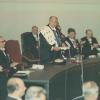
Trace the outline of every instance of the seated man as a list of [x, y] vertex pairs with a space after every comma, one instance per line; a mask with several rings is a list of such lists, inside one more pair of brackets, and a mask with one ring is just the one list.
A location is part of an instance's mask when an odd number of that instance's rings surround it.
[[22, 80], [19, 78], [10, 78], [8, 81], [7, 86], [8, 94], [8, 98], [7, 96], [6, 100], [22, 100], [22, 97], [25, 93], [26, 88], [24, 83], [23, 80]]
[[75, 29], [71, 28], [69, 28], [68, 31], [68, 35], [65, 40], [66, 45], [71, 49], [67, 52], [67, 56], [72, 57], [73, 57], [78, 54], [80, 53], [80, 45], [77, 39], [76, 38], [76, 33]]
[[62, 45], [61, 33], [60, 32], [58, 28], [57, 29], [58, 22], [58, 18], [55, 16], [51, 16], [49, 19], [49, 24], [48, 25], [41, 28], [39, 36], [40, 36], [40, 59], [41, 63], [46, 64], [52, 63], [54, 60], [60, 58], [61, 54], [61, 48], [60, 48]]
[[30, 59], [35, 59], [39, 57], [39, 52], [38, 51], [39, 47], [38, 38], [38, 27], [37, 26], [33, 26], [32, 28], [32, 32], [26, 32], [21, 35], [22, 47], [22, 52], [23, 56], [25, 56], [29, 58]]
[[29, 88], [26, 92], [25, 96], [25, 100], [46, 100], [46, 93], [45, 89], [41, 88], [43, 87], [36, 86], [33, 86], [29, 87]]
[[86, 36], [82, 38], [81, 39], [81, 44], [83, 45], [82, 52], [85, 57], [86, 58], [90, 56], [91, 55], [97, 55], [97, 53], [100, 52], [96, 49], [100, 46], [99, 45], [97, 40], [94, 36], [93, 38], [93, 33], [91, 29], [87, 29], [85, 33], [86, 33]]
[[83, 95], [85, 100], [98, 100], [99, 91], [99, 87], [98, 86], [95, 82], [91, 81], [84, 83], [83, 86]]
[[6, 83], [7, 79], [13, 75], [17, 70], [17, 67], [20, 65], [16, 62], [12, 62], [11, 59], [10, 59], [8, 54], [6, 53], [5, 46], [6, 41], [4, 40], [2, 36], [0, 36], [0, 100], [5, 100], [5, 98], [7, 94], [6, 87]]

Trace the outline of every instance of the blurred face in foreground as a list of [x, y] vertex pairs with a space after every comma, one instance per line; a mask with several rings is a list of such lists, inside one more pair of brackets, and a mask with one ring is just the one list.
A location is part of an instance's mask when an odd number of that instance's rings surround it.
[[35, 97], [34, 100], [46, 100], [46, 96], [44, 94], [40, 94], [40, 97]]
[[98, 98], [98, 93], [93, 95], [88, 96], [85, 100], [97, 100]]
[[20, 92], [19, 97], [22, 97], [25, 93], [26, 88], [24, 82], [21, 80], [16, 81], [18, 82], [19, 86], [19, 94]]

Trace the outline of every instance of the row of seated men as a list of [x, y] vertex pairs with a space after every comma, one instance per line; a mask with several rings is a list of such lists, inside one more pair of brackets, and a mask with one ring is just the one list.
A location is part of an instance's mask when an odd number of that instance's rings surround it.
[[8, 79], [13, 76], [14, 72], [15, 73], [19, 70], [21, 66], [19, 65], [21, 64], [15, 61], [14, 62], [12, 58], [11, 60], [11, 58], [8, 54], [5, 48], [6, 43], [5, 39], [1, 36], [0, 37], [0, 100], [5, 100], [7, 95], [7, 85], [6, 87], [7, 81]]
[[[47, 97], [46, 93], [47, 94], [45, 89], [39, 86], [31, 86], [28, 88], [27, 89], [22, 79], [15, 77], [16, 78], [12, 77], [14, 78], [10, 78], [7, 83], [7, 88], [8, 94], [5, 100], [46, 100], [46, 95]], [[93, 81], [86, 81], [88, 82], [84, 82], [82, 86], [82, 95], [74, 98], [71, 100], [98, 100], [99, 92], [99, 86]], [[58, 99], [61, 100], [63, 99]], [[57, 98], [56, 100], [58, 100]]]
[[[25, 96], [25, 100], [46, 100], [46, 91], [41, 87], [34, 86], [29, 88], [26, 93], [26, 96], [25, 93], [26, 87], [23, 81], [23, 80], [20, 79], [16, 77], [14, 79], [13, 75], [19, 70], [21, 70], [21, 66], [22, 67], [20, 62], [18, 62], [11, 58], [11, 57], [8, 53], [7, 49], [6, 48], [7, 43], [3, 37], [1, 35], [0, 38], [0, 100], [23, 100], [22, 98], [24, 94]], [[16, 49], [14, 48], [13, 48], [15, 52], [16, 54]], [[12, 44], [11, 42], [10, 44]]]
[[[27, 33], [27, 35], [22, 34], [22, 51], [24, 56], [25, 54], [25, 57], [29, 57], [33, 59], [36, 58], [40, 58], [41, 63], [46, 64], [52, 63], [55, 59], [63, 57], [63, 56], [68, 57], [70, 56], [73, 57], [79, 53], [80, 53], [80, 45], [76, 38], [76, 34], [75, 29], [71, 28], [68, 29], [68, 37], [65, 37], [62, 33], [60, 27], [59, 29], [58, 18], [55, 16], [51, 16], [49, 20], [49, 24], [41, 28], [40, 32], [39, 33], [39, 40], [38, 42], [38, 37], [37, 32], [38, 34], [38, 29], [35, 25], [32, 29], [32, 32]], [[6, 83], [9, 78], [13, 76], [14, 73], [20, 69], [20, 63], [17, 62], [12, 59], [8, 54], [5, 49], [5, 46], [6, 42], [2, 36], [0, 36], [0, 100], [6, 100], [3, 98], [5, 98], [7, 93], [6, 88]], [[90, 30], [86, 30], [86, 37], [82, 38], [81, 45], [82, 43], [83, 48], [82, 52], [85, 56], [86, 57], [92, 54], [97, 55], [98, 51], [97, 49], [99, 46], [98, 42], [97, 42], [96, 38], [93, 37], [93, 32]], [[61, 47], [70, 47], [70, 49], [66, 50], [61, 50]], [[15, 48], [14, 50], [16, 50]], [[70, 54], [69, 52], [70, 50]]]
[[[25, 90], [26, 89], [25, 86], [24, 86], [22, 81], [19, 80], [21, 79], [15, 79], [17, 78], [12, 79], [8, 79], [12, 77], [14, 73], [19, 70], [20, 65], [19, 63], [12, 60], [9, 56], [5, 50], [5, 45], [6, 41], [2, 38], [4, 37], [0, 37], [0, 100], [6, 100], [6, 96], [7, 98], [7, 100], [21, 100], [21, 96], [22, 97]], [[91, 83], [86, 84], [86, 87], [84, 87], [89, 89], [89, 92], [87, 89], [84, 91], [85, 95], [84, 93], [85, 97], [85, 100], [90, 100], [92, 99], [90, 98], [94, 98], [92, 100], [96, 100], [97, 100], [98, 94], [98, 86], [94, 83], [93, 82]], [[36, 90], [37, 90], [37, 86], [34, 91], [34, 87], [30, 87], [32, 88], [29, 88], [28, 92], [26, 92], [26, 99], [24, 100], [33, 100], [34, 95], [32, 94], [30, 93], [32, 93]], [[93, 96], [91, 97], [91, 95], [93, 92]], [[47, 100], [45, 98], [45, 96], [43, 100]], [[91, 93], [89, 94], [89, 96], [87, 92]], [[7, 82], [8, 80], [8, 84], [7, 86]], [[19, 82], [20, 82], [22, 83], [19, 84]], [[42, 89], [40, 88], [39, 88], [40, 90]], [[16, 83], [17, 81], [18, 83]], [[8, 92], [7, 91], [8, 88]], [[39, 91], [35, 91], [37, 92]], [[8, 97], [7, 96], [8, 93]], [[40, 100], [42, 100], [41, 98]], [[76, 100], [78, 100], [77, 98]], [[93, 89], [90, 89], [91, 88]], [[24, 90], [21, 90], [22, 89]]]
[[7, 83], [7, 88], [8, 94], [6, 98], [6, 100], [46, 100], [46, 90], [43, 88], [39, 86], [30, 86], [28, 89], [25, 85], [25, 84], [22, 79], [15, 77], [11, 78], [10, 78]]
[[[34, 58], [40, 58], [40, 62], [43, 64], [46, 64], [53, 63], [54, 60], [58, 58], [62, 58], [67, 57], [65, 58], [72, 57], [73, 57], [78, 54], [83, 54], [84, 56], [84, 58], [88, 58], [91, 55], [96, 55], [100, 52], [97, 50], [99, 47], [99, 45], [97, 40], [93, 35], [93, 31], [91, 29], [87, 29], [85, 32], [86, 34], [87, 35], [80, 39], [80, 43], [77, 39], [76, 36], [77, 35], [75, 29], [73, 28], [69, 28], [67, 34], [68, 32], [68, 36], [66, 37], [61, 31], [60, 24], [59, 26], [58, 18], [55, 16], [51, 16], [49, 19], [49, 24], [41, 28], [38, 36], [38, 27], [34, 26], [32, 28], [32, 32], [28, 32], [24, 33], [21, 35], [22, 45], [22, 49], [23, 55], [27, 56], [28, 57], [33, 59]], [[67, 47], [67, 49], [65, 50], [61, 47]]]

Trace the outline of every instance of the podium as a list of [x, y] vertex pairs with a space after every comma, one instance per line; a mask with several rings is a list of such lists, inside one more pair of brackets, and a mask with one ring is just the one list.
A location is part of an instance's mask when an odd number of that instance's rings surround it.
[[[82, 87], [81, 76], [81, 68], [80, 64], [72, 63], [66, 63], [68, 64], [60, 65], [45, 65], [45, 66], [44, 70], [36, 70], [30, 73], [30, 74], [27, 78], [23, 78], [24, 81], [27, 87], [34, 85], [41, 86], [45, 88], [47, 92], [47, 100], [71, 100], [76, 97], [82, 95], [82, 90], [81, 85]], [[84, 71], [84, 81], [89, 81], [91, 80], [97, 82], [97, 83], [100, 87], [99, 77], [100, 67], [100, 58], [94, 58], [96, 59], [91, 59], [85, 60], [83, 61], [84, 69], [83, 67]], [[31, 70], [30, 68], [29, 70]]]

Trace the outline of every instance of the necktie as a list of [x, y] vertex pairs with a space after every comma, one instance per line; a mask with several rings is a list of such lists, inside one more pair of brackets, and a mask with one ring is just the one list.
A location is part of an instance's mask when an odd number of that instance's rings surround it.
[[61, 40], [59, 36], [56, 31], [57, 30], [53, 30], [55, 36], [58, 46], [62, 45], [61, 44]]

